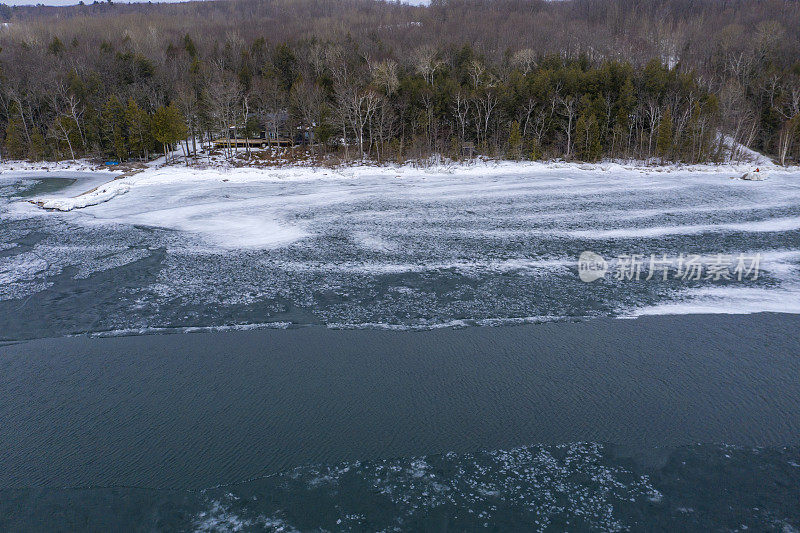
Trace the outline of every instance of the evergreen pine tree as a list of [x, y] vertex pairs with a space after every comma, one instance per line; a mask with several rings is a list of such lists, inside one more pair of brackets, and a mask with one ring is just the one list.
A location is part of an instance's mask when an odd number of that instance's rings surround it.
[[114, 157], [119, 161], [123, 161], [127, 159], [129, 151], [125, 120], [125, 109], [115, 94], [108, 98], [103, 108], [101, 116], [102, 128], [102, 143], [105, 153]]
[[519, 122], [515, 120], [512, 122], [508, 139], [508, 152], [511, 157], [516, 160], [519, 160], [521, 156], [522, 141], [522, 137]]
[[64, 45], [58, 37], [53, 37], [53, 39], [48, 46], [48, 50], [51, 54], [56, 55], [60, 55], [64, 51], [66, 47]]
[[146, 159], [149, 146], [151, 145], [151, 138], [149, 122], [149, 118], [146, 112], [140, 108], [137, 102], [132, 97], [128, 102], [125, 111], [125, 121], [128, 133], [129, 145], [131, 153], [141, 158]]
[[38, 128], [35, 128], [31, 134], [31, 138], [28, 153], [29, 159], [33, 161], [39, 161], [43, 159], [46, 151], [46, 143], [44, 137]]
[[184, 119], [180, 112], [174, 105], [171, 104], [165, 107], [160, 107], [154, 114], [151, 119], [151, 131], [154, 138], [162, 144], [167, 163], [169, 159], [167, 147], [177, 142], [186, 136], [187, 130]]
[[25, 156], [26, 145], [22, 123], [18, 113], [14, 111], [18, 108], [13, 103], [9, 121], [6, 129], [6, 133], [4, 141], [4, 146], [5, 156], [10, 159], [19, 159]]
[[673, 144], [672, 134], [673, 124], [670, 108], [667, 107], [662, 117], [658, 127], [656, 146], [657, 154], [663, 159], [668, 159], [671, 155]]
[[184, 43], [184, 48], [191, 58], [196, 58], [197, 54], [197, 49], [195, 44], [188, 33], [184, 37], [183, 41]]

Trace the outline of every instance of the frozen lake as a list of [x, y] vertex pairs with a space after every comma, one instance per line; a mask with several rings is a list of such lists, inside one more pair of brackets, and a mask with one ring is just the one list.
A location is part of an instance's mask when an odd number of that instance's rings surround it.
[[[54, 172], [0, 174], [0, 342], [0, 497], [0, 529], [228, 531], [475, 530], [797, 530], [800, 480], [798, 326], [800, 294], [800, 174], [775, 172], [761, 183], [729, 179], [735, 172], [653, 171], [506, 164], [441, 173], [404, 169], [186, 171], [178, 168], [155, 170], [107, 183], [104, 175]], [[27, 202], [33, 199], [66, 211], [45, 211]], [[201, 331], [191, 335], [134, 335]], [[734, 316], [693, 313], [760, 313]]]
[[[67, 212], [43, 211], [21, 200], [72, 196], [56, 189], [59, 176], [74, 188], [96, 175], [61, 173], [0, 175], [0, 337], [6, 340], [93, 332], [116, 334], [186, 328], [236, 328], [318, 324], [334, 327], [431, 328], [445, 326], [502, 324], [663, 313], [800, 311], [800, 174], [774, 172], [765, 182], [729, 180], [733, 172], [639, 172], [613, 167], [606, 171], [507, 165], [447, 173], [427, 173], [410, 169], [331, 171], [153, 171], [111, 184], [94, 205]], [[588, 249], [611, 261], [604, 280], [585, 283], [578, 278], [578, 255]], [[616, 279], [621, 263], [615, 257], [640, 254], [641, 279]], [[725, 254], [732, 279], [705, 279], [718, 254]], [[647, 280], [651, 255], [671, 263], [666, 281], [659, 270]], [[677, 264], [681, 253], [703, 265], [702, 279]], [[757, 256], [758, 271], [736, 279], [736, 259], [745, 258], [750, 267]]]

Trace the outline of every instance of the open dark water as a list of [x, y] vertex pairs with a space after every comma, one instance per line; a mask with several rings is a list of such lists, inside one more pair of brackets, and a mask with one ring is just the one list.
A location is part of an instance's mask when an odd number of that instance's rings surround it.
[[[467, 531], [800, 531], [800, 332], [800, 306], [800, 187], [794, 174], [777, 175], [766, 182], [743, 183], [715, 175], [624, 175], [559, 172], [478, 179], [446, 176], [400, 179], [229, 182], [201, 176], [139, 184], [109, 202], [68, 213], [42, 212], [24, 201], [77, 191], [99, 178], [85, 175], [0, 176], [0, 531]], [[762, 254], [760, 276], [749, 280], [578, 280], [576, 258], [583, 249], [603, 254], [702, 254]], [[722, 311], [757, 313], [741, 315], [693, 314]]]
[[99, 338], [80, 337], [27, 341], [0, 348], [0, 464], [0, 529], [34, 526], [43, 530], [112, 527], [152, 529], [348, 530], [447, 529], [600, 530], [674, 528], [730, 530], [744, 525], [759, 530], [791, 531], [800, 524], [800, 315], [759, 314], [742, 316], [698, 315], [415, 332], [339, 331], [320, 328]]

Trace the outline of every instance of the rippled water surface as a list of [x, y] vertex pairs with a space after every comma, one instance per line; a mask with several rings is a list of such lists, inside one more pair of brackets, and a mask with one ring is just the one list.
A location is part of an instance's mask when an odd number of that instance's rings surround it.
[[[122, 526], [144, 530], [217, 531], [443, 531], [447, 530], [556, 531], [795, 531], [800, 520], [797, 503], [800, 493], [800, 448], [769, 449], [700, 445], [633, 454], [590, 442], [559, 446], [527, 446], [503, 451], [425, 456], [403, 459], [307, 466], [239, 484], [190, 492], [131, 488], [66, 490], [0, 490], [0, 526], [34, 525], [43, 530], [81, 528], [91, 516], [92, 524], [112, 529]], [[783, 490], [766, 492], [763, 487], [780, 484]]]

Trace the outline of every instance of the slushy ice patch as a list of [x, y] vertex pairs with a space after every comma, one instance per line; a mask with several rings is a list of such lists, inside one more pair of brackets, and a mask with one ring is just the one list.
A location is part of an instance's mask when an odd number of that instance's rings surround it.
[[[646, 173], [618, 168], [614, 171], [505, 166], [445, 174], [403, 168], [398, 179], [380, 170], [358, 170], [357, 176], [297, 170], [297, 175], [248, 171], [224, 173], [169, 169], [113, 182], [128, 192], [102, 203], [66, 212], [45, 212], [12, 195], [31, 184], [27, 175], [24, 187], [5, 176], [0, 199], [0, 332], [7, 339], [101, 331], [207, 327], [278, 322], [356, 327], [423, 328], [445, 325], [497, 324], [657, 313], [724, 312], [733, 306], [746, 312], [793, 310], [800, 262], [800, 195], [796, 174], [776, 172], [768, 181], [752, 183], [729, 179], [723, 171]], [[680, 280], [640, 283], [607, 279], [586, 284], [578, 277], [578, 256], [587, 249], [607, 258], [625, 254], [762, 254], [761, 276], [743, 283], [713, 284]]]

